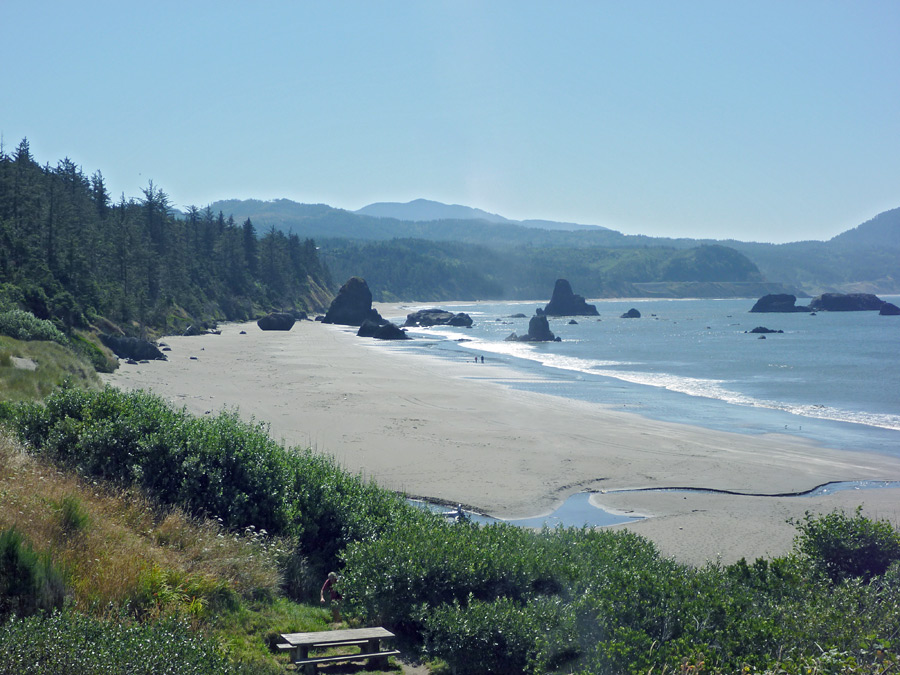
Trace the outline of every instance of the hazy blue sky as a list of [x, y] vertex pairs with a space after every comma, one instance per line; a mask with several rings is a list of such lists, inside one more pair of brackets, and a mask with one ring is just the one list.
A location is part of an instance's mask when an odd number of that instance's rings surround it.
[[101, 170], [114, 196], [138, 197], [151, 178], [180, 207], [227, 198], [279, 198], [356, 209], [375, 201], [406, 201], [420, 197], [477, 207], [512, 218], [538, 218], [600, 224], [629, 233], [771, 241], [826, 239], [900, 203], [900, 1], [824, 1], [514, 1], [306, 2], [1, 0], [0, 8], [0, 131], [8, 153], [26, 136], [37, 161], [54, 163], [68, 156], [88, 174]]

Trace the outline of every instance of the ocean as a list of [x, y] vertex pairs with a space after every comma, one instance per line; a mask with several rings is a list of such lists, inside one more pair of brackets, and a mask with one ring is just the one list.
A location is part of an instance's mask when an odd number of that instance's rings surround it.
[[[650, 418], [748, 434], [789, 433], [832, 448], [853, 451], [869, 451], [900, 457], [900, 317], [879, 316], [877, 312], [832, 312], [780, 314], [749, 313], [756, 299], [618, 299], [594, 301], [600, 317], [550, 318], [550, 328], [562, 341], [545, 343], [505, 342], [510, 333], [527, 334], [528, 319], [546, 302], [492, 302], [409, 305], [403, 312], [432, 307], [470, 314], [475, 324], [470, 328], [438, 327], [409, 329], [410, 342], [396, 343], [390, 348], [437, 355], [442, 358], [473, 361], [473, 377], [481, 377], [474, 368], [475, 357], [514, 369], [519, 376], [504, 382], [508, 386], [610, 406]], [[748, 332], [758, 326], [785, 332], [761, 336]], [[631, 307], [641, 312], [641, 318], [620, 318]], [[386, 317], [402, 326], [406, 314]], [[879, 296], [900, 305], [900, 296]], [[527, 318], [510, 318], [521, 312]]]

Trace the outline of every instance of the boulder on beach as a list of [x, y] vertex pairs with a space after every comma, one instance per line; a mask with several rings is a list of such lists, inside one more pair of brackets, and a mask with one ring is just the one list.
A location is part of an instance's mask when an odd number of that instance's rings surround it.
[[257, 324], [260, 329], [264, 331], [290, 331], [295, 322], [295, 318], [291, 314], [283, 313], [271, 313], [257, 320]]
[[101, 342], [117, 356], [123, 359], [129, 359], [137, 361], [144, 360], [167, 360], [165, 356], [156, 345], [146, 340], [134, 337], [117, 336], [105, 334], [100, 335]]
[[583, 296], [576, 295], [573, 291], [569, 281], [565, 279], [557, 279], [550, 301], [543, 309], [542, 314], [549, 316], [597, 316], [598, 312], [595, 305], [588, 304]]
[[365, 280], [359, 277], [351, 277], [340, 289], [337, 295], [332, 302], [322, 321], [323, 323], [356, 326], [361, 326], [367, 319], [381, 324], [385, 321], [372, 306], [372, 294]]
[[446, 325], [458, 327], [472, 327], [473, 321], [469, 315], [465, 313], [454, 313], [440, 309], [434, 308], [421, 310], [408, 314], [404, 326], [418, 326], [425, 327], [437, 325]]
[[368, 337], [385, 340], [406, 340], [410, 339], [406, 332], [394, 323], [386, 322], [381, 323], [369, 320], [365, 320], [356, 335], [362, 337]]

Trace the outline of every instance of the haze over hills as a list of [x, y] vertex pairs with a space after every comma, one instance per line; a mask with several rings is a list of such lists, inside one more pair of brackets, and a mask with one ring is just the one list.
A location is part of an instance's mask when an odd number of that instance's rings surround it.
[[880, 214], [858, 226], [833, 237], [830, 241], [838, 243], [856, 245], [887, 246], [900, 249], [900, 208], [895, 208]]
[[[616, 266], [618, 280], [663, 282], [661, 278], [638, 279], [640, 269], [660, 273], [650, 249], [669, 249], [672, 253], [702, 246], [717, 246], [722, 261], [731, 260], [722, 249], [729, 248], [742, 254], [759, 269], [761, 279], [802, 296], [831, 291], [845, 292], [900, 293], [900, 209], [889, 210], [828, 241], [808, 241], [779, 244], [725, 240], [705, 240], [627, 235], [607, 228], [541, 221], [515, 221], [471, 207], [444, 204], [422, 199], [403, 204], [376, 203], [354, 212], [319, 204], [309, 205], [282, 199], [272, 201], [232, 200], [212, 203], [209, 208], [233, 217], [238, 224], [249, 218], [261, 234], [273, 228], [317, 240], [338, 276], [344, 273], [363, 274], [348, 264], [351, 259], [358, 266], [371, 257], [380, 257], [382, 268], [402, 259], [407, 267], [428, 269], [437, 256], [448, 270], [468, 260], [480, 259], [487, 265], [513, 264], [510, 253], [517, 248], [517, 265], [527, 249], [530, 265], [543, 265], [545, 260], [556, 260], [557, 275], [568, 269], [587, 276], [580, 292], [599, 295], [634, 292], [634, 288], [617, 287], [609, 276], [609, 251], [619, 250], [632, 269], [626, 270], [624, 263]], [[497, 278], [485, 279], [482, 288], [498, 288]], [[623, 250], [648, 249], [644, 257]], [[697, 289], [681, 288], [678, 293], [692, 293]], [[569, 264], [579, 259], [578, 272]], [[736, 275], [721, 277], [735, 283]], [[520, 293], [526, 293], [525, 286], [516, 285]]]
[[381, 218], [390, 218], [403, 221], [422, 222], [445, 220], [481, 220], [492, 223], [515, 224], [539, 229], [572, 231], [596, 229], [608, 230], [602, 226], [532, 219], [521, 221], [511, 220], [500, 215], [487, 212], [481, 209], [460, 205], [449, 205], [426, 199], [417, 199], [406, 203], [390, 202], [379, 202], [368, 205], [354, 212], [359, 215]]

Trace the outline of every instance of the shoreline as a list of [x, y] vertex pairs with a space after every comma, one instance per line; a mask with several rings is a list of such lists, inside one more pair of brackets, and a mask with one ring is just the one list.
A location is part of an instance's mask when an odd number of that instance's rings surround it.
[[863, 506], [866, 514], [900, 523], [895, 489], [838, 492], [824, 497], [788, 498], [666, 493], [608, 493], [603, 490], [673, 485], [759, 493], [799, 492], [833, 480], [900, 479], [900, 461], [883, 455], [827, 449], [801, 438], [777, 433], [751, 436], [653, 420], [596, 404], [521, 390], [498, 382], [524, 378], [503, 364], [477, 364], [403, 351], [403, 344], [356, 338], [354, 329], [300, 320], [290, 332], [263, 332], [254, 324], [223, 324], [221, 335], [167, 338], [169, 361], [123, 366], [103, 381], [124, 389], [148, 389], [198, 415], [236, 409], [243, 418], [266, 422], [272, 436], [290, 446], [306, 446], [333, 456], [342, 466], [394, 491], [473, 506], [477, 510], [503, 519], [529, 517], [552, 511], [575, 492], [593, 491], [592, 503], [627, 515], [646, 514], [654, 517], [622, 525], [653, 540], [663, 554], [691, 564], [780, 555], [788, 551], [796, 530], [785, 521], [802, 518], [804, 512]]

